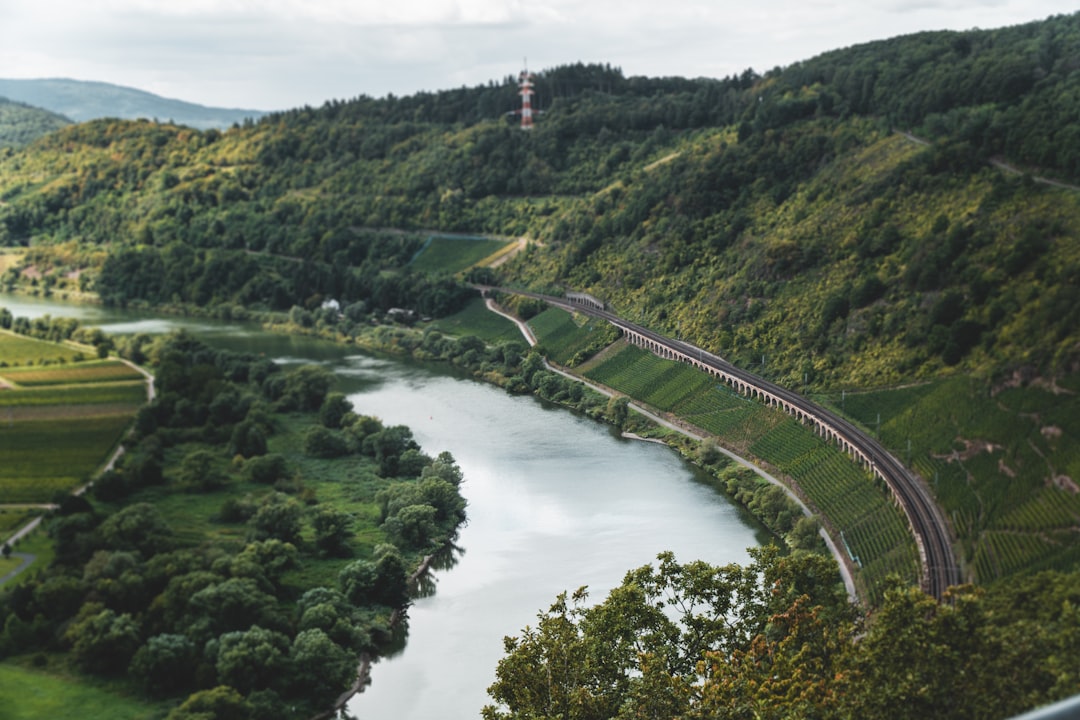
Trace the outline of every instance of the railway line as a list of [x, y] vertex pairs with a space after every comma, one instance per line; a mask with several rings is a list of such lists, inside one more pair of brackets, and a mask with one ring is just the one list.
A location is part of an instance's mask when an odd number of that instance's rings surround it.
[[733, 365], [722, 358], [690, 344], [670, 338], [630, 322], [607, 310], [602, 303], [586, 295], [570, 295], [571, 299], [507, 289], [495, 288], [503, 292], [525, 295], [564, 309], [602, 319], [621, 329], [630, 341], [651, 350], [662, 357], [686, 362], [725, 381], [738, 391], [784, 410], [806, 424], [811, 424], [820, 436], [835, 442], [870, 472], [883, 480], [905, 514], [918, 548], [921, 570], [921, 586], [927, 592], [940, 600], [948, 587], [963, 582], [963, 575], [955, 554], [948, 524], [925, 484], [875, 439], [846, 419], [790, 390]]

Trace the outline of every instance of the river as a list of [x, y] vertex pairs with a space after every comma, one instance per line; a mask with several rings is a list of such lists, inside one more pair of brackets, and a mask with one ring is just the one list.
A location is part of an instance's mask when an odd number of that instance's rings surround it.
[[262, 353], [284, 362], [320, 362], [334, 369], [359, 412], [378, 416], [389, 424], [407, 424], [427, 454], [450, 450], [464, 472], [468, 520], [457, 541], [450, 568], [435, 571], [428, 586], [434, 593], [417, 599], [408, 612], [408, 643], [403, 651], [374, 664], [371, 685], [349, 703], [349, 712], [360, 720], [419, 720], [478, 717], [503, 649], [502, 638], [535, 621], [560, 592], [587, 585], [595, 601], [619, 583], [627, 570], [649, 563], [663, 550], [672, 550], [680, 560], [702, 559], [715, 564], [746, 561], [746, 548], [767, 541], [768, 536], [754, 520], [704, 483], [694, 468], [665, 446], [622, 438], [609, 427], [530, 397], [513, 397], [501, 390], [454, 374], [441, 367], [376, 358], [318, 340], [269, 334], [247, 324], [177, 319], [0, 295], [15, 315], [74, 315], [109, 332], [159, 332], [182, 326], [216, 345]]

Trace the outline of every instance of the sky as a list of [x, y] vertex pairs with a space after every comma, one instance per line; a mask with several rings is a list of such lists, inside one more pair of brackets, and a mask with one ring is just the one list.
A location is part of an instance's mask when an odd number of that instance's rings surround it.
[[181, 0], [0, 0], [0, 78], [65, 78], [110, 82], [204, 105], [259, 110], [279, 110], [365, 95], [379, 97], [478, 85], [516, 75], [526, 65], [534, 71], [577, 62], [611, 64], [629, 75], [701, 77], [725, 77], [752, 68], [760, 73], [834, 49], [923, 30], [997, 28], [1077, 11], [1076, 0]]

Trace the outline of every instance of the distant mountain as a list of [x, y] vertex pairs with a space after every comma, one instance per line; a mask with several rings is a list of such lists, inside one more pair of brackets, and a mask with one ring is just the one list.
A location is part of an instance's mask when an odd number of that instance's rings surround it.
[[38, 137], [71, 124], [68, 118], [41, 108], [31, 106], [0, 97], [0, 147], [11, 147], [18, 148], [28, 144]]
[[0, 96], [58, 113], [76, 122], [81, 122], [101, 118], [140, 119], [155, 119], [202, 129], [216, 128], [223, 129], [250, 118], [256, 120], [267, 113], [258, 110], [215, 108], [163, 97], [144, 91], [102, 82], [79, 81], [68, 79], [0, 79]]

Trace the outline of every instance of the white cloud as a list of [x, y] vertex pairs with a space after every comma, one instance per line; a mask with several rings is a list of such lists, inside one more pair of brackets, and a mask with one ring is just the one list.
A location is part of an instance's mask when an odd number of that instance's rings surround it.
[[1002, 26], [1075, 11], [1074, 0], [763, 0], [736, 3], [707, 0], [185, 0], [176, 3], [157, 0], [0, 0], [0, 77], [61, 76], [108, 81], [207, 104], [274, 109], [366, 94], [378, 96], [478, 84], [516, 74], [525, 56], [533, 70], [574, 62], [609, 62], [632, 75], [725, 76], [752, 66], [760, 72], [832, 49], [920, 30]]

